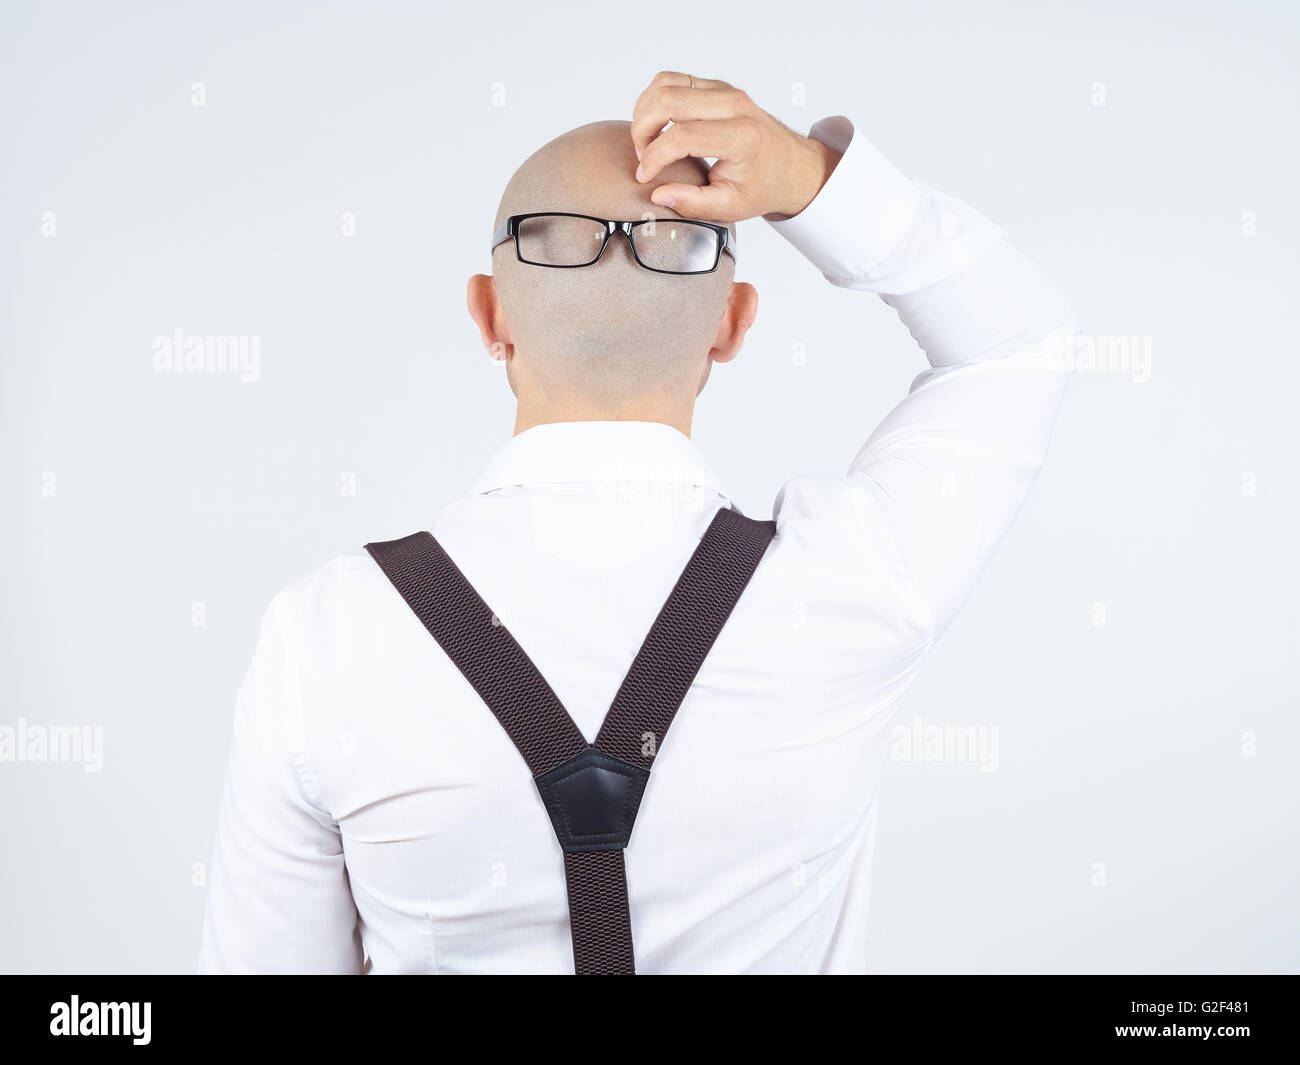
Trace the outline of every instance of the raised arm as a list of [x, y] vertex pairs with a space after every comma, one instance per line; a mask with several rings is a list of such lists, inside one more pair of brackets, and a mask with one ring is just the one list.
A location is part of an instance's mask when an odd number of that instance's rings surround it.
[[905, 398], [869, 437], [840, 486], [801, 485], [778, 500], [778, 518], [841, 510], [845, 492], [875, 530], [884, 529], [931, 617], [936, 634], [946, 628], [1025, 501], [1044, 459], [1051, 429], [1069, 378], [1058, 357], [1066, 330], [1073, 329], [1074, 311], [1064, 291], [1006, 241], [1004, 232], [965, 204], [905, 177], [841, 116], [820, 121], [806, 139], [780, 124], [732, 86], [668, 73], [659, 75], [638, 101], [633, 127], [647, 182], [670, 159], [689, 154], [718, 158], [708, 186], [662, 185], [651, 196], [688, 216], [733, 220], [763, 215], [835, 285], [879, 294], [897, 312], [930, 361]]
[[1029, 259], [1006, 243], [1004, 232], [964, 203], [906, 178], [840, 116], [821, 121], [809, 132], [844, 153], [833, 177], [801, 215], [772, 224], [838, 286], [878, 293], [897, 313], [926, 354], [931, 367], [916, 378], [908, 395], [870, 436], [850, 467], [850, 474], [878, 507], [939, 631], [947, 627], [1025, 501], [1046, 455], [1051, 429], [1070, 376], [1059, 356], [1066, 331], [1074, 326], [1074, 310], [1066, 293]]

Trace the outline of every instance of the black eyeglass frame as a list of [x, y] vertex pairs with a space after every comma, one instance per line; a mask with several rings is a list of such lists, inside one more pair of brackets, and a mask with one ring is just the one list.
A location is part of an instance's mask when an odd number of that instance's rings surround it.
[[[521, 263], [559, 269], [572, 269], [588, 267], [599, 261], [615, 233], [622, 232], [627, 238], [629, 247], [637, 264], [650, 271], [679, 276], [692, 276], [715, 272], [720, 264], [722, 251], [726, 251], [735, 262], [736, 256], [730, 232], [725, 226], [691, 219], [667, 218], [650, 218], [633, 221], [614, 221], [576, 213], [547, 211], [522, 214], [509, 216], [493, 234], [490, 251], [494, 252], [498, 246], [513, 238], [517, 260]], [[519, 245], [519, 227], [522, 222], [537, 217], [563, 217], [578, 218], [604, 225], [606, 232], [600, 248], [592, 259], [585, 263], [573, 264], [541, 263], [524, 257]], [[649, 266], [640, 259], [632, 235], [633, 230], [641, 226], [660, 222], [698, 226], [712, 230], [718, 238], [714, 263], [706, 270], [682, 271], [665, 270]]]

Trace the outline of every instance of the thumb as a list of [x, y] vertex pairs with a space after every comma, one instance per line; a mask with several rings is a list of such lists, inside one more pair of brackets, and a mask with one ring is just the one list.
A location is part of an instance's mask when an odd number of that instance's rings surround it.
[[653, 203], [675, 210], [681, 217], [715, 221], [734, 221], [734, 190], [724, 185], [697, 185], [686, 183], [667, 183], [654, 189], [650, 197]]

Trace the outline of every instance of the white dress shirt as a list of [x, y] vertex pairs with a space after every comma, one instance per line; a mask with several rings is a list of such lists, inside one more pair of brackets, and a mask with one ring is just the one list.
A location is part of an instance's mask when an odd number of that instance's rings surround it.
[[[804, 213], [773, 225], [835, 285], [878, 293], [899, 313], [931, 363], [841, 476], [799, 476], [785, 483], [774, 504], [777, 536], [700, 672], [658, 754], [626, 856], [636, 963], [640, 972], [862, 972], [877, 793], [893, 711], [934, 642], [960, 606], [1024, 501], [1040, 467], [1068, 376], [1048, 356], [1048, 337], [1073, 323], [1068, 297], [977, 212], [902, 175], [842, 117], [820, 121], [810, 134], [846, 152], [829, 182]], [[573, 972], [562, 855], [530, 773], [506, 733], [366, 553], [357, 551], [292, 584], [271, 601], [235, 711], [234, 736], [214, 851], [199, 967], [210, 972]], [[545, 676], [590, 741], [657, 612], [727, 493], [690, 440], [672, 427], [640, 421], [540, 425], [506, 442], [469, 493], [440, 512], [431, 530]]]

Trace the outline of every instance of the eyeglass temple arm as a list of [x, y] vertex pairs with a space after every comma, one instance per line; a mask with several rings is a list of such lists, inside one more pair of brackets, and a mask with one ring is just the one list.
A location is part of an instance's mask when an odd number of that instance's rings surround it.
[[736, 261], [736, 256], [734, 248], [734, 244], [730, 231], [727, 227], [723, 226], [720, 233], [720, 252], [725, 251]]
[[491, 242], [490, 251], [494, 251], [496, 247], [510, 239], [512, 235], [511, 228], [513, 217], [508, 217], [494, 233]]

